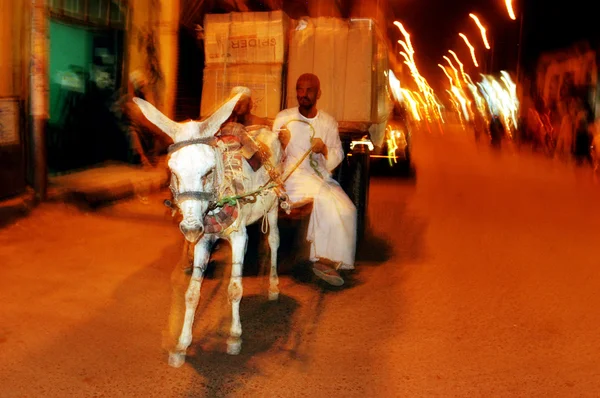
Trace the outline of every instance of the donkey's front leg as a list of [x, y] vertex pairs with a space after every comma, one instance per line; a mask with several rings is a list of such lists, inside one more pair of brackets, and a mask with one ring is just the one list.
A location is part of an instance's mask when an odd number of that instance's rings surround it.
[[230, 336], [227, 342], [227, 353], [231, 355], [236, 355], [240, 353], [242, 341], [241, 337], [242, 329], [239, 311], [240, 303], [243, 293], [242, 277], [243, 271], [243, 263], [247, 245], [247, 233], [246, 229], [243, 225], [239, 231], [232, 232], [229, 238], [232, 250], [232, 265], [230, 281], [228, 289], [228, 296], [232, 306], [232, 322], [230, 332]]
[[183, 324], [179, 338], [175, 349], [169, 352], [169, 365], [173, 367], [181, 367], [185, 361], [185, 357], [186, 351], [192, 340], [192, 328], [196, 309], [199, 301], [201, 284], [203, 279], [204, 272], [210, 256], [210, 250], [214, 241], [213, 237], [204, 235], [195, 247], [193, 270], [185, 296], [185, 310]]
[[279, 292], [278, 285], [279, 283], [277, 269], [277, 257], [280, 241], [280, 237], [278, 227], [278, 202], [276, 202], [272, 209], [267, 213], [269, 228], [268, 237], [268, 241], [270, 249], [270, 261], [271, 259], [270, 270], [269, 289], [268, 296], [269, 300], [277, 300], [279, 296]]

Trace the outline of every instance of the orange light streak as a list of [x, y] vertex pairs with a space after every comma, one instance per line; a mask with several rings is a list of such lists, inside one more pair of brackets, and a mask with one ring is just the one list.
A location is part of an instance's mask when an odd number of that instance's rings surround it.
[[459, 65], [463, 79], [467, 80], [466, 79], [464, 70], [464, 66], [463, 64], [459, 59], [456, 53], [452, 50], [448, 50], [448, 51], [454, 58]]
[[505, 2], [509, 16], [512, 20], [516, 20], [516, 16], [513, 9], [512, 4], [512, 0], [505, 0]]
[[[403, 26], [399, 21], [395, 21], [394, 24], [395, 25], [400, 29], [404, 36], [407, 42], [409, 48], [412, 49], [412, 44], [410, 40], [410, 36]], [[414, 52], [413, 50], [412, 52]]]
[[448, 57], [444, 55], [443, 57], [449, 64], [453, 70], [455, 77], [455, 79], [459, 88], [462, 88], [460, 81], [460, 77], [459, 77], [457, 69], [454, 66], [452, 62]]
[[485, 28], [481, 23], [479, 19], [475, 14], [471, 13], [469, 15], [475, 22], [479, 28], [481, 33], [482, 39], [487, 50], [488, 49], [489, 50], [491, 48], [488, 41]]
[[450, 85], [451, 87], [453, 84], [453, 82], [451, 77], [446, 70], [446, 69], [443, 65], [439, 64], [437, 65], [442, 69], [444, 73], [447, 77], [449, 79]]
[[[411, 74], [420, 92], [425, 96], [426, 102], [424, 105], [424, 110], [427, 117], [429, 115], [427, 103], [433, 110], [437, 117], [441, 117], [440, 106], [437, 102], [432, 88], [429, 85], [424, 77], [420, 75], [414, 59], [414, 49], [411, 43], [410, 36], [400, 21], [394, 21], [394, 25], [398, 27], [404, 36], [404, 40], [398, 40], [405, 51], [400, 51], [400, 53], [405, 59], [404, 63], [408, 66]], [[419, 97], [418, 93], [414, 93]]]
[[474, 48], [469, 41], [467, 37], [463, 33], [459, 33], [459, 36], [462, 37], [466, 44], [469, 48], [471, 53], [473, 62], [476, 67], [479, 67], [476, 57]]

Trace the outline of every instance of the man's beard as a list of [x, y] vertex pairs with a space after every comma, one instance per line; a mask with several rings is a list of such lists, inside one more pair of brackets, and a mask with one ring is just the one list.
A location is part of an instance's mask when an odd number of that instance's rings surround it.
[[299, 106], [299, 107], [303, 109], [308, 110], [312, 109], [314, 107], [314, 103], [307, 98], [302, 98], [298, 100]]

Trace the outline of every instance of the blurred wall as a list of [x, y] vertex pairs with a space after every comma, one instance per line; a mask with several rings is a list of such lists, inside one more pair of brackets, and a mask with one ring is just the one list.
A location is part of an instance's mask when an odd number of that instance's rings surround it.
[[128, 60], [127, 75], [136, 70], [142, 70], [146, 69], [147, 55], [144, 45], [140, 45], [141, 35], [150, 30], [154, 30], [160, 68], [163, 75], [163, 79], [158, 88], [159, 96], [155, 99], [157, 107], [168, 116], [173, 117], [177, 82], [178, 35], [179, 25], [179, 1], [163, 0], [131, 0], [130, 11], [130, 20], [128, 24]]
[[25, 61], [29, 53], [28, 33], [27, 29], [29, 25], [28, 3], [24, 1], [12, 0], [0, 0], [0, 96], [23, 96], [27, 85], [24, 81], [27, 75], [24, 71]]

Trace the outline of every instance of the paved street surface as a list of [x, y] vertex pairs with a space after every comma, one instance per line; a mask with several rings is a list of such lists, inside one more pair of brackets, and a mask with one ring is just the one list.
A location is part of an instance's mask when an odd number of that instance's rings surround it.
[[231, 309], [227, 301], [227, 244], [215, 256], [213, 276], [204, 280], [192, 345], [185, 365], [179, 369], [168, 368], [160, 337], [169, 312], [172, 270], [176, 279], [182, 275], [177, 265], [183, 248], [179, 230], [160, 203], [164, 195], [153, 195], [143, 202], [138, 198], [92, 212], [61, 204], [46, 204], [0, 230], [0, 397], [599, 397], [600, 389], [600, 261], [597, 255], [600, 186], [594, 184], [588, 171], [506, 147], [498, 154], [482, 144], [478, 147], [464, 131], [452, 127], [443, 134], [422, 132], [415, 139], [416, 179], [373, 178], [370, 199], [371, 232], [360, 254], [357, 268], [343, 288], [331, 288], [316, 280], [305, 267], [292, 265], [292, 255], [283, 259], [280, 302], [268, 302], [265, 273], [258, 267], [245, 278], [241, 308], [244, 343], [239, 357], [225, 354]]

